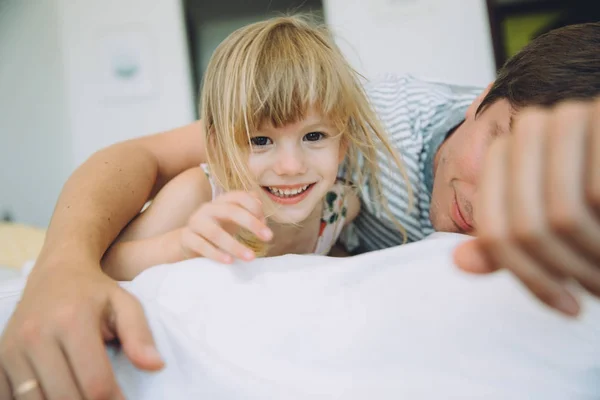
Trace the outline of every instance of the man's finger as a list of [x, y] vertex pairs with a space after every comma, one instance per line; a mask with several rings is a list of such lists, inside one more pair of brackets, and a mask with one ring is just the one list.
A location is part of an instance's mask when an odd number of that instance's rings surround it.
[[9, 354], [5, 354], [3, 358], [4, 367], [9, 379], [12, 390], [9, 399], [13, 397], [18, 400], [30, 399], [33, 400], [43, 400], [44, 397], [40, 383], [33, 369], [24, 355], [14, 351]]
[[579, 307], [578, 303], [572, 295], [558, 279], [539, 265], [525, 253], [513, 246], [500, 244], [487, 249], [500, 264], [507, 267], [533, 294], [544, 303], [568, 315], [573, 316], [577, 315], [579, 311]]
[[510, 167], [512, 162], [520, 162], [512, 157], [516, 156], [510, 152], [512, 144], [509, 137], [501, 137], [492, 145], [486, 158], [481, 179], [477, 214], [478, 232], [480, 236], [477, 241], [486, 258], [490, 259], [493, 266], [497, 268], [507, 268], [543, 302], [569, 315], [575, 315], [579, 309], [577, 303], [557, 278], [544, 269], [533, 259], [517, 246], [510, 233], [510, 202], [515, 200], [511, 198], [514, 188], [510, 184]]
[[585, 176], [586, 143], [591, 120], [589, 104], [571, 103], [557, 108], [552, 118], [547, 137], [548, 145], [546, 153], [547, 157], [545, 178], [546, 194], [546, 211], [549, 224], [562, 239], [576, 249], [575, 253], [582, 253], [588, 256], [591, 261], [600, 262], [600, 227], [592, 210], [586, 205], [584, 181], [581, 177]]
[[540, 240], [544, 241], [549, 234], [549, 227], [546, 220], [544, 198], [544, 176], [546, 137], [546, 126], [548, 122], [547, 111], [537, 110], [524, 112], [514, 125], [515, 134], [510, 137], [510, 145], [508, 149], [510, 159], [506, 166], [508, 170], [507, 182], [508, 202], [508, 235], [520, 246], [527, 248], [530, 243]]
[[113, 295], [112, 304], [116, 331], [124, 352], [132, 363], [137, 367], [144, 370], [155, 371], [164, 368], [164, 363], [157, 349], [143, 309], [138, 300], [124, 290], [121, 289]]
[[4, 368], [0, 367], [0, 399], [10, 399], [12, 395], [12, 392], [10, 382], [6, 373], [4, 370]]
[[118, 386], [105, 348], [105, 344], [100, 334], [101, 330], [98, 322], [91, 313], [72, 317], [65, 317], [65, 322], [59, 322], [61, 329], [59, 333], [60, 342], [70, 364], [77, 381], [78, 386], [84, 398], [103, 399], [115, 399], [123, 397]]
[[58, 341], [51, 340], [49, 343], [40, 343], [39, 345], [27, 349], [29, 361], [35, 370], [45, 394], [48, 399], [71, 399], [75, 400], [83, 398], [75, 381], [75, 379], [66, 361], [65, 356], [59, 346]]
[[587, 150], [585, 169], [586, 172], [585, 177], [586, 198], [587, 202], [595, 213], [596, 218], [600, 218], [600, 98], [592, 105], [592, 115], [586, 145]]
[[487, 251], [485, 243], [499, 241], [505, 236], [508, 228], [507, 216], [508, 208], [505, 200], [506, 196], [506, 170], [505, 166], [506, 149], [508, 145], [506, 138], [500, 138], [491, 147], [486, 157], [480, 180], [480, 185], [475, 212], [475, 221], [477, 230], [480, 237], [459, 246], [454, 255], [456, 263], [465, 271], [476, 273], [487, 273], [492, 272], [501, 267], [497, 262]]
[[460, 268], [466, 272], [478, 274], [485, 274], [493, 272], [497, 270], [480, 246], [478, 241], [475, 239], [462, 244], [455, 249], [454, 256], [454, 261]]

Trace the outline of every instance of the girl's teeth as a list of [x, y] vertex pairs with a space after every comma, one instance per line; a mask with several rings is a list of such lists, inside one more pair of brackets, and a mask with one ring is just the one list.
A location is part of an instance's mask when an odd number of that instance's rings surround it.
[[274, 194], [280, 197], [284, 197], [293, 196], [299, 194], [303, 192], [307, 189], [309, 185], [307, 185], [302, 187], [294, 189], [281, 189], [273, 187], [268, 187], [269, 191]]

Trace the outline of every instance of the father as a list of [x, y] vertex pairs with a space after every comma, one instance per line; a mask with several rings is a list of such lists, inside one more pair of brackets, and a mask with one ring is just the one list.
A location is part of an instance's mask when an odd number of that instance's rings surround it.
[[[461, 267], [474, 272], [487, 272], [500, 267], [508, 268], [544, 302], [570, 315], [578, 313], [578, 304], [565, 287], [566, 279], [574, 279], [593, 294], [600, 294], [600, 94], [600, 23], [567, 27], [538, 38], [504, 66], [495, 82], [476, 98], [472, 89], [422, 82], [410, 77], [391, 78], [371, 84], [367, 89], [373, 104], [405, 160], [416, 203], [411, 212], [406, 212], [407, 189], [402, 187], [401, 175], [389, 170], [383, 178], [388, 202], [406, 228], [409, 240], [417, 240], [436, 230], [471, 234], [479, 237], [459, 248], [455, 256]], [[175, 130], [122, 143], [98, 152], [76, 171], [66, 184], [55, 211], [44, 248], [30, 277], [22, 299], [0, 340], [0, 398], [10, 398], [11, 388], [16, 389], [27, 383], [41, 387], [46, 398], [122, 399], [102, 343], [118, 337], [128, 358], [139, 368], [153, 370], [163, 367], [139, 303], [102, 272], [99, 265], [103, 253], [129, 220], [139, 212], [145, 202], [176, 175], [205, 161], [199, 123]], [[401, 235], [386, 221], [364, 187], [364, 209], [347, 238], [347, 244], [368, 250], [401, 244]], [[45, 398], [37, 386], [26, 398]]]

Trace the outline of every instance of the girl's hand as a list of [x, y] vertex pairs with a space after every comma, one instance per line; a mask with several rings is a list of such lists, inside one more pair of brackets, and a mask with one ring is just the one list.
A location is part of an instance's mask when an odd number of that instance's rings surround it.
[[271, 230], [267, 227], [261, 203], [257, 195], [242, 191], [235, 191], [224, 194], [201, 206], [191, 215], [187, 225], [181, 231], [181, 245], [185, 256], [189, 258], [201, 256], [223, 263], [233, 263], [233, 257], [248, 261], [254, 259], [255, 255], [253, 251], [239, 242], [234, 237], [240, 228], [246, 229], [260, 239], [266, 241], [270, 241], [273, 235]]

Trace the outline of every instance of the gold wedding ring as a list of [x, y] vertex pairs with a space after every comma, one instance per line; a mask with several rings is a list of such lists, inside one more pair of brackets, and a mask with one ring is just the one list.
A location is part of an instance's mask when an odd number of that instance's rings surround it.
[[20, 384], [16, 389], [13, 394], [15, 397], [23, 395], [39, 387], [39, 382], [35, 379], [29, 379]]

